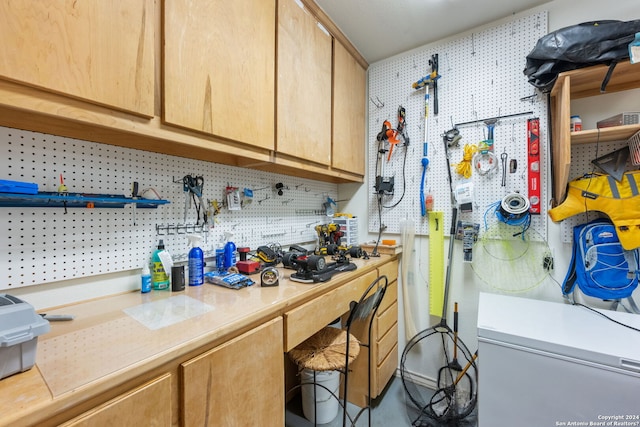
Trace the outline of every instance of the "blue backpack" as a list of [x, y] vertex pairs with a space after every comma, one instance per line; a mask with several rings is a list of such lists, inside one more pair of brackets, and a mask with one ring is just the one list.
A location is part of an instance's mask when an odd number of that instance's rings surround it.
[[615, 300], [630, 297], [638, 285], [638, 279], [639, 253], [638, 249], [630, 250], [624, 250], [619, 242], [614, 225], [608, 219], [597, 219], [588, 223], [575, 226], [573, 230], [573, 256], [562, 289], [565, 296], [573, 292], [576, 283], [585, 295], [605, 300]]

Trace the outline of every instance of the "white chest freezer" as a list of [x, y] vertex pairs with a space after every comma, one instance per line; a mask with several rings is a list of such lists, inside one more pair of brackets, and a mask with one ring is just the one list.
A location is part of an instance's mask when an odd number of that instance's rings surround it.
[[[527, 426], [536, 427], [582, 425], [640, 425], [640, 333], [617, 324], [583, 307], [510, 296], [480, 293], [478, 320], [478, 427]], [[620, 322], [640, 329], [640, 315], [600, 310], [604, 314]]]

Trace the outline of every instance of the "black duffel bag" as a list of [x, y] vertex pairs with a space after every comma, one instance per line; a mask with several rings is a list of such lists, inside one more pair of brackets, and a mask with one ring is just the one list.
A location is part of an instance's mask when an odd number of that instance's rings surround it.
[[550, 33], [540, 38], [535, 47], [526, 57], [526, 66], [524, 73], [532, 85], [544, 92], [550, 92], [560, 72], [601, 64], [605, 64], [610, 66], [601, 88], [603, 92], [616, 63], [629, 57], [628, 45], [634, 40], [635, 33], [640, 32], [640, 20], [625, 21], [609, 20], [602, 21], [592, 21], [566, 27]]

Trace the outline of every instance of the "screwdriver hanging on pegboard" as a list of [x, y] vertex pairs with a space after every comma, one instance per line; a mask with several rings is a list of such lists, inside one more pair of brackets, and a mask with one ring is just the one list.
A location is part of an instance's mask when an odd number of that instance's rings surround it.
[[133, 204], [132, 208], [133, 222], [134, 227], [136, 224], [136, 216], [137, 204], [136, 199], [138, 198], [138, 194], [139, 190], [137, 181], [132, 182], [132, 194]]

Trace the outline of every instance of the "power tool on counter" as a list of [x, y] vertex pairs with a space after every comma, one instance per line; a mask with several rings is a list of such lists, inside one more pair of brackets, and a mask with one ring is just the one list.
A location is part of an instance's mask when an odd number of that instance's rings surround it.
[[281, 260], [277, 252], [269, 246], [264, 245], [258, 247], [256, 251], [256, 255], [261, 261], [264, 267], [277, 265]]
[[261, 266], [260, 262], [253, 260], [247, 259], [248, 255], [251, 249], [247, 247], [240, 247], [236, 250], [238, 250], [240, 260], [235, 264], [239, 272], [245, 274], [251, 274], [259, 272], [261, 270]]
[[339, 249], [341, 239], [344, 234], [340, 229], [339, 225], [335, 223], [331, 223], [325, 224], [316, 225], [315, 229], [318, 236], [318, 243], [315, 252], [316, 255], [332, 255], [337, 253]]
[[255, 251], [251, 251], [249, 247], [242, 247], [238, 248], [238, 251], [240, 259], [236, 264], [238, 271], [244, 274], [250, 274], [257, 273], [268, 267], [273, 267], [282, 261], [282, 250], [278, 244], [272, 244], [259, 246]]
[[308, 251], [302, 247], [298, 245], [291, 245], [289, 251], [282, 253], [282, 263], [285, 268], [296, 269], [296, 265], [295, 261], [302, 260], [306, 259], [308, 255]]
[[325, 282], [331, 279], [332, 276], [340, 272], [357, 270], [357, 266], [345, 257], [341, 260], [327, 263], [323, 256], [314, 254], [308, 255], [299, 255], [294, 252], [290, 252], [283, 259], [283, 263], [287, 263], [290, 267], [296, 269], [296, 272], [290, 275], [290, 280], [305, 283], [310, 283]]
[[358, 246], [345, 245], [342, 240], [344, 233], [338, 224], [334, 223], [325, 224], [317, 225], [315, 229], [318, 235], [318, 243], [315, 252], [316, 255], [332, 255], [336, 259], [344, 258], [348, 255], [352, 258], [368, 258], [367, 254]]

